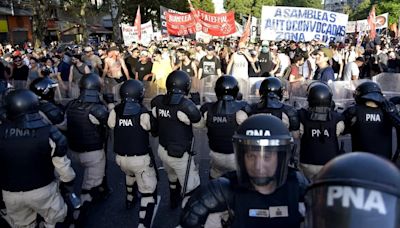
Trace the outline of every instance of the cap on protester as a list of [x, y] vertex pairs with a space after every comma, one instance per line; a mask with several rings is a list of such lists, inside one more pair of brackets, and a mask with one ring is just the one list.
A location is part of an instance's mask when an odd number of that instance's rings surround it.
[[321, 48], [320, 51], [322, 51], [325, 55], [327, 57], [330, 59], [333, 57], [333, 53], [331, 49], [327, 48], [323, 47], [325, 48]]
[[119, 51], [119, 48], [117, 46], [113, 46], [109, 48], [108, 51]]
[[269, 46], [269, 42], [265, 40], [261, 42], [263, 43], [260, 45], [265, 46]]
[[86, 52], [91, 52], [94, 50], [92, 48], [88, 46], [89, 47], [85, 47], [84, 50]]
[[215, 50], [215, 46], [211, 45], [208, 45], [207, 48], [208, 51], [214, 51]]
[[146, 51], [141, 51], [140, 56], [147, 56], [150, 54]]

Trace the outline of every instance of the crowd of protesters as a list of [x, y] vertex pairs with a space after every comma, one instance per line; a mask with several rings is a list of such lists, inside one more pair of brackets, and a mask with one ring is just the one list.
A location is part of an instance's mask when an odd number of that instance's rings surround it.
[[192, 91], [200, 91], [205, 84], [210, 82], [210, 76], [220, 76], [224, 74], [229, 74], [237, 78], [241, 86], [241, 90], [245, 95], [249, 85], [245, 83], [249, 77], [260, 77], [271, 76], [282, 77], [291, 82], [310, 80], [320, 80], [325, 81], [342, 80], [347, 81], [368, 78], [383, 72], [400, 73], [400, 50], [397, 39], [383, 37], [369, 42], [367, 37], [361, 44], [348, 39], [346, 42], [325, 44], [317, 41], [304, 42], [284, 41], [262, 41], [245, 45], [232, 39], [203, 41], [194, 41], [182, 39], [176, 40], [155, 41], [146, 46], [136, 43], [127, 46], [117, 45], [111, 42], [92, 45], [56, 44], [41, 48], [34, 48], [29, 44], [22, 46], [8, 44], [0, 47], [0, 78], [6, 79], [16, 88], [26, 87], [33, 80], [38, 77], [47, 76], [59, 82], [58, 95], [63, 98], [74, 98], [79, 94], [77, 83], [83, 75], [93, 72], [103, 77], [107, 91], [115, 93], [112, 89], [117, 84], [129, 78], [152, 82], [158, 93], [165, 91], [165, 81], [167, 76], [171, 71], [179, 69], [187, 72], [192, 78]]

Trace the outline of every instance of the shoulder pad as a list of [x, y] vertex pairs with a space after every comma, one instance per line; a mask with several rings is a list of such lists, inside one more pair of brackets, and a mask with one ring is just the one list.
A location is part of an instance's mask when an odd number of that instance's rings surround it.
[[304, 176], [304, 174], [299, 171], [295, 171], [295, 174], [299, 185], [300, 195], [303, 196], [304, 196], [307, 188], [310, 184], [309, 180]]
[[298, 130], [300, 127], [300, 122], [298, 113], [296, 109], [291, 106], [287, 105], [284, 105], [283, 108], [283, 112], [288, 116], [289, 120], [289, 125], [290, 123], [289, 130]]
[[108, 117], [108, 108], [101, 104], [96, 104], [94, 105], [93, 105], [90, 111], [90, 115], [91, 114], [98, 119], [100, 123], [105, 124], [106, 124]]
[[209, 111], [210, 107], [212, 107], [212, 104], [214, 103], [208, 102], [204, 103], [200, 108], [200, 112], [203, 114], [208, 111]]
[[200, 121], [201, 119], [201, 114], [194, 103], [190, 100], [186, 98], [183, 98], [181, 103], [180, 104], [181, 107], [183, 112], [186, 114], [192, 123], [196, 123]]
[[158, 95], [152, 99], [150, 103], [151, 103], [151, 108], [152, 108], [162, 103], [163, 97], [165, 95]]
[[356, 114], [357, 113], [357, 109], [356, 105], [355, 105], [348, 107], [343, 113], [343, 115], [346, 120], [349, 119], [351, 120]]
[[49, 134], [50, 139], [52, 139], [56, 145], [56, 149], [54, 154], [53, 155], [53, 156], [58, 157], [62, 157], [66, 155], [67, 153], [68, 146], [67, 141], [65, 137], [56, 127], [52, 126], [51, 125], [50, 132], [50, 136]]
[[248, 114], [252, 113], [252, 107], [245, 101], [237, 101], [240, 103], [241, 109], [239, 109], [245, 112]]
[[40, 105], [39, 109], [42, 111], [51, 122], [53, 124], [58, 124], [63, 122], [64, 120], [64, 114], [62, 110], [57, 106], [50, 102], [48, 102], [44, 101], [46, 102], [41, 102]]

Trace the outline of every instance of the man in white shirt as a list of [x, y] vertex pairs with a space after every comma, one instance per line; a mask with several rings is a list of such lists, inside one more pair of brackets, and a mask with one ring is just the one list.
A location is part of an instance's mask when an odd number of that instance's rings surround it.
[[359, 79], [359, 72], [360, 74], [359, 67], [361, 67], [364, 63], [365, 61], [363, 57], [358, 57], [354, 62], [350, 62], [345, 66], [343, 74], [343, 80], [346, 81], [356, 80]]

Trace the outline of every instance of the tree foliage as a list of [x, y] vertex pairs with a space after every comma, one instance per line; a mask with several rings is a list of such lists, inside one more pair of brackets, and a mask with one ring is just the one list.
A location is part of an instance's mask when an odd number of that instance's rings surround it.
[[277, 1], [273, 0], [225, 0], [224, 3], [224, 7], [227, 11], [231, 11], [231, 10], [235, 11], [235, 16], [237, 21], [241, 21], [241, 16], [243, 16], [251, 14], [256, 17], [259, 18], [261, 17], [261, 10], [263, 5], [275, 5]]
[[276, 5], [287, 6], [310, 7], [315, 8], [322, 8], [321, 1], [319, 0], [225, 0], [224, 5], [225, 9], [229, 11], [231, 10], [235, 11], [237, 19], [240, 19], [240, 15], [247, 15], [251, 13], [254, 17], [261, 18], [261, 12], [262, 6], [272, 6]]
[[400, 16], [400, 1], [396, 0], [363, 0], [357, 7], [357, 8], [351, 11], [349, 15], [349, 20], [357, 20], [366, 19], [368, 16], [371, 9], [373, 5], [376, 5], [376, 15], [382, 14], [385, 13], [389, 13], [389, 24], [397, 23]]
[[207, 12], [214, 13], [215, 9], [214, 10], [214, 5], [212, 1], [213, 0], [192, 0], [193, 7], [196, 9], [200, 9]]
[[278, 0], [278, 1], [277, 5], [284, 6], [302, 7], [308, 7], [320, 9], [322, 8], [322, 5], [320, 0]]

